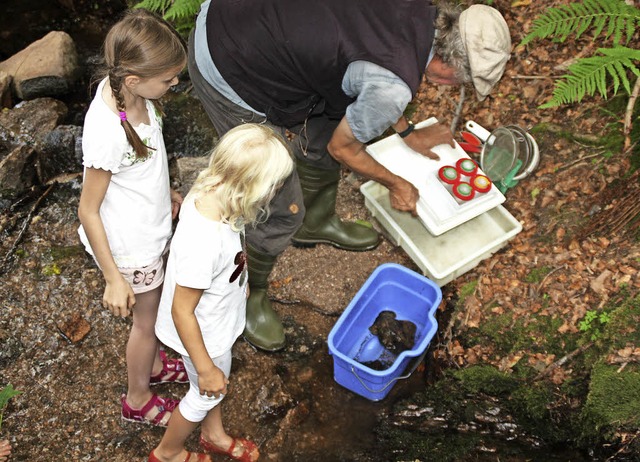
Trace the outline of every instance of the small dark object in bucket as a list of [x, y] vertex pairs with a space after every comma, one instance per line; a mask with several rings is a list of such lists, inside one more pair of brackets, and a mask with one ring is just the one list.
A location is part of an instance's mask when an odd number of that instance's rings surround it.
[[[368, 329], [372, 334], [376, 335], [381, 343], [391, 355], [396, 356], [403, 351], [413, 349], [415, 342], [416, 325], [413, 322], [396, 319], [396, 314], [391, 311], [382, 311], [378, 316], [373, 325]], [[384, 370], [388, 368], [389, 364], [383, 361], [377, 360], [365, 363], [366, 366], [376, 370]]]

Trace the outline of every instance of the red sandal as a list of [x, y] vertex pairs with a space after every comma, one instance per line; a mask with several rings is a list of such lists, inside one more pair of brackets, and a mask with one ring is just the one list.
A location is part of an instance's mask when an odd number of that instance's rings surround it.
[[[148, 402], [140, 409], [133, 409], [126, 401], [126, 393], [121, 396], [122, 410], [122, 419], [126, 421], [148, 424], [161, 427], [166, 427], [168, 423], [171, 414], [179, 403], [179, 400], [158, 397], [155, 393]], [[154, 407], [158, 413], [152, 418], [145, 417]], [[169, 418], [164, 419], [168, 414]]]
[[[211, 460], [207, 454], [191, 452], [189, 452], [183, 462], [211, 462]], [[155, 455], [153, 449], [148, 458], [148, 462], [162, 462]], [[192, 460], [192, 456], [196, 456], [196, 460]]]
[[153, 385], [165, 383], [188, 383], [189, 381], [183, 361], [179, 359], [168, 358], [164, 350], [160, 350], [159, 355], [161, 359], [163, 366], [162, 370], [157, 374], [150, 377], [150, 385]]
[[[225, 450], [204, 439], [201, 434], [200, 443], [201, 448], [210, 453], [223, 454], [232, 459], [242, 462], [254, 462], [259, 456], [259, 451], [255, 460], [251, 458], [251, 454], [258, 451], [257, 446], [252, 442], [243, 438], [234, 438], [229, 448]], [[233, 452], [238, 443], [243, 447], [243, 451], [240, 456], [234, 456]]]

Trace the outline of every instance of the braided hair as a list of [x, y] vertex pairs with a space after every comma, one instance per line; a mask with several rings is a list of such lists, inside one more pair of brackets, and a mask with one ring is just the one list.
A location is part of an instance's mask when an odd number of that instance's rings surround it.
[[[110, 85], [127, 139], [135, 151], [137, 159], [147, 157], [149, 147], [144, 144], [126, 117], [127, 110], [122, 89], [126, 77], [132, 75], [143, 79], [158, 76], [169, 69], [181, 66], [185, 63], [187, 54], [185, 41], [171, 25], [159, 16], [144, 9], [134, 9], [126, 12], [123, 18], [112, 27], [106, 36], [103, 47], [104, 67], [100, 77], [108, 76]], [[153, 104], [161, 114], [162, 108], [159, 102], [154, 99]]]

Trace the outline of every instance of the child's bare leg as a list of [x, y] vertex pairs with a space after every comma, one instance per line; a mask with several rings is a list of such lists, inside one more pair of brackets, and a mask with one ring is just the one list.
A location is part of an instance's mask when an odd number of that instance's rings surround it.
[[160, 287], [149, 292], [136, 295], [136, 304], [133, 310], [133, 324], [127, 345], [126, 356], [128, 379], [127, 403], [135, 409], [139, 409], [148, 402], [152, 395], [149, 384], [152, 368], [156, 359], [159, 361], [158, 354], [158, 343], [155, 333], [155, 322], [162, 288]]
[[[209, 411], [201, 426], [201, 436], [207, 441], [224, 450], [230, 448], [234, 440], [234, 438], [227, 434], [222, 423], [222, 418], [221, 405], [219, 404]], [[233, 451], [233, 456], [237, 457], [241, 456], [245, 449], [241, 442], [235, 442], [237, 443]], [[251, 460], [254, 461], [258, 460], [259, 453], [256, 449], [251, 455]]]
[[222, 421], [221, 404], [218, 404], [206, 414], [207, 415], [203, 421], [201, 431], [203, 437], [208, 441], [221, 448], [228, 448], [233, 441], [233, 438], [228, 435], [225, 431]]
[[187, 460], [188, 453], [185, 448], [185, 442], [198, 425], [198, 422], [192, 422], [183, 417], [178, 406], [173, 412], [167, 428], [160, 443], [153, 452], [157, 458], [164, 462], [183, 461]]
[[4, 462], [7, 461], [11, 453], [11, 448], [10, 444], [8, 440], [3, 440], [1, 441], [0, 442], [0, 462]]

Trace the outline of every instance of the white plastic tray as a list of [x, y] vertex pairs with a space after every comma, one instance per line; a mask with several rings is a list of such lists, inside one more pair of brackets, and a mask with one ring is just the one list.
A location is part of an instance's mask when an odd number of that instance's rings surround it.
[[[367, 150], [372, 157], [392, 172], [410, 182], [419, 190], [420, 196], [417, 206], [418, 217], [433, 235], [437, 236], [503, 203], [505, 198], [495, 185], [486, 193], [477, 195], [467, 203], [459, 204], [436, 176], [441, 166], [448, 165], [454, 165], [459, 158], [469, 158], [465, 151], [455, 142], [455, 149], [445, 144], [437, 146], [432, 150], [439, 155], [440, 159], [436, 162], [410, 149], [396, 133], [368, 146]], [[431, 118], [416, 125], [418, 129], [437, 122], [436, 118]]]
[[442, 286], [477, 266], [481, 261], [491, 256], [522, 230], [522, 225], [501, 205], [481, 214], [449, 231], [435, 237], [425, 229], [421, 221], [404, 212], [397, 211], [391, 207], [387, 188], [376, 182], [370, 181], [360, 187], [365, 199], [365, 204], [379, 223], [387, 232], [387, 237], [396, 245], [401, 246], [427, 277]]

